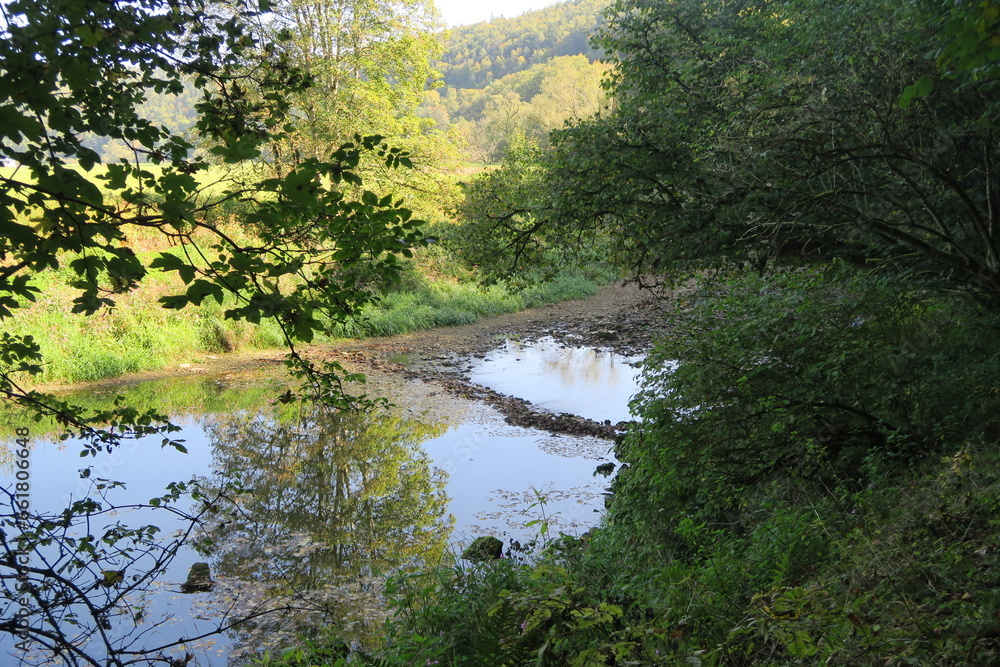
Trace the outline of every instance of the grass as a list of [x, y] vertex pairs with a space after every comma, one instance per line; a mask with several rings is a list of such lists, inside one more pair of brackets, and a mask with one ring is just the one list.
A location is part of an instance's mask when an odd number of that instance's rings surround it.
[[[91, 316], [72, 313], [72, 301], [77, 292], [69, 283], [76, 276], [64, 266], [59, 269], [46, 271], [35, 276], [34, 283], [41, 293], [36, 302], [16, 311], [16, 315], [4, 324], [10, 334], [32, 336], [39, 345], [45, 358], [42, 381], [46, 383], [87, 383], [137, 372], [163, 368], [168, 364], [204, 355], [247, 349], [278, 347], [284, 341], [277, 326], [269, 321], [257, 326], [224, 318], [224, 307], [208, 299], [201, 307], [180, 311], [163, 309], [158, 302], [158, 298], [180, 288], [174, 276], [154, 271], [150, 272], [139, 289], [116, 296], [116, 307], [104, 309]], [[141, 254], [152, 255], [152, 250]]]
[[578, 268], [569, 268], [547, 280], [519, 290], [507, 283], [484, 285], [474, 281], [458, 281], [445, 278], [430, 278], [421, 274], [402, 290], [390, 292], [382, 296], [377, 303], [367, 309], [359, 320], [337, 330], [333, 334], [351, 338], [384, 337], [439, 327], [469, 324], [487, 318], [562, 301], [586, 298], [595, 294], [615, 277], [610, 273], [601, 270], [586, 272]]
[[[137, 372], [156, 370], [176, 363], [196, 361], [208, 354], [280, 348], [285, 342], [277, 323], [266, 320], [257, 325], [225, 318], [225, 310], [231, 305], [207, 299], [202, 305], [177, 311], [161, 308], [157, 299], [181, 288], [176, 276], [150, 271], [139, 289], [116, 297], [116, 307], [88, 316], [70, 313], [76, 292], [69, 284], [74, 276], [68, 269], [62, 268], [37, 275], [34, 282], [41, 292], [38, 300], [4, 323], [9, 334], [33, 336], [46, 359], [41, 383], [75, 384], [93, 382]], [[437, 327], [466, 324], [497, 315], [562, 300], [583, 298], [595, 294], [610, 277], [605, 274], [584, 275], [580, 270], [568, 270], [546, 283], [521, 291], [502, 283], [483, 287], [469, 273], [449, 277], [446, 253], [437, 250], [419, 258], [408, 269], [405, 284], [387, 291], [357, 319], [334, 329], [316, 342], [328, 342], [345, 338], [381, 337]], [[147, 262], [157, 250], [146, 250], [137, 254]]]
[[[203, 189], [201, 194], [208, 196], [221, 193], [225, 188], [228, 180], [243, 173], [230, 168], [217, 165], [213, 165], [208, 169], [198, 172], [197, 180]], [[107, 174], [107, 165], [96, 165], [91, 171], [86, 171], [74, 163], [68, 167], [85, 176], [99, 187], [105, 195], [113, 197], [117, 195], [119, 191], [109, 191], [104, 187], [105, 181], [101, 178]], [[35, 182], [34, 178], [29, 169], [22, 167], [0, 167], [0, 179], [13, 179], [30, 184]], [[143, 163], [138, 165], [148, 178], [158, 179], [164, 172], [163, 166], [150, 163]], [[141, 184], [138, 180], [131, 176], [125, 181], [126, 188], [138, 188]]]
[[360, 319], [335, 333], [351, 338], [384, 337], [420, 330], [473, 323], [483, 318], [524, 309], [524, 302], [520, 295], [513, 293], [501, 286], [482, 287], [474, 283], [459, 283], [447, 281], [428, 281], [414, 289], [390, 293], [382, 297], [378, 303], [368, 308]]

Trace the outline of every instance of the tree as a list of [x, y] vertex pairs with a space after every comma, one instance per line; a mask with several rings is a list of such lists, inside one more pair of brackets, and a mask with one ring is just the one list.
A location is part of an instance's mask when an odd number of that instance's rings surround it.
[[998, 210], [995, 77], [983, 68], [945, 78], [916, 104], [900, 105], [905, 88], [938, 70], [936, 61], [926, 55], [944, 44], [942, 13], [934, 3], [869, 1], [833, 7], [808, 0], [784, 3], [750, 0], [709, 5], [686, 1], [619, 0], [609, 7], [600, 40], [615, 68], [606, 83], [616, 96], [614, 111], [556, 134], [549, 189], [566, 205], [548, 217], [548, 224], [570, 226], [601, 224], [618, 236], [623, 258], [635, 272], [696, 269], [716, 264], [765, 266], [776, 261], [826, 261], [837, 256], [858, 263], [871, 261], [920, 274], [942, 288], [972, 292], [995, 306], [1000, 300], [1000, 267], [996, 231]]
[[261, 44], [285, 38], [284, 48], [290, 62], [310, 76], [310, 86], [289, 95], [293, 115], [297, 120], [295, 130], [272, 138], [267, 147], [277, 172], [308, 157], [321, 158], [355, 135], [379, 134], [395, 145], [404, 145], [420, 165], [420, 169], [389, 170], [378, 155], [362, 156], [356, 172], [368, 182], [406, 193], [411, 204], [425, 215], [450, 206], [450, 189], [441, 174], [457, 157], [448, 137], [415, 113], [426, 91], [437, 83], [438, 75], [431, 64], [442, 48], [432, 32], [439, 22], [432, 4], [424, 0], [389, 1], [385, 0], [282, 0], [274, 3], [273, 12], [258, 30]]
[[311, 85], [294, 96], [295, 112], [301, 119], [296, 131], [287, 137], [288, 146], [279, 157], [322, 156], [354, 135], [377, 133], [395, 138], [406, 135], [407, 114], [420, 103], [425, 89], [436, 77], [429, 63], [441, 48], [428, 31], [437, 23], [431, 6], [423, 0], [394, 3], [381, 0], [285, 0], [275, 3], [273, 16], [261, 29], [262, 41], [285, 37], [288, 59], [310, 75]]
[[[1000, 5], [991, 1], [981, 2], [959, 1], [942, 6], [945, 19], [941, 28], [941, 39], [936, 50], [936, 62], [939, 67], [938, 75], [942, 78], [961, 80], [969, 78], [978, 79], [995, 79], [1000, 75], [997, 62], [1000, 58]], [[901, 102], [905, 107], [915, 99], [928, 95], [934, 88], [935, 76], [925, 75], [905, 90]]]
[[548, 147], [550, 133], [570, 122], [579, 122], [599, 112], [607, 97], [599, 85], [607, 67], [597, 63], [590, 63], [584, 56], [563, 56], [504, 77], [488, 85], [473, 103], [460, 110], [464, 117], [476, 120], [476, 128], [469, 136], [469, 143], [477, 148], [482, 157], [495, 163], [503, 159], [516, 134], [521, 133], [544, 149]]
[[679, 321], [648, 356], [642, 388], [632, 404], [641, 421], [616, 453], [633, 467], [618, 482], [629, 507], [620, 514], [644, 522], [652, 533], [669, 532], [685, 517], [695, 516], [711, 523], [733, 521], [733, 532], [752, 521], [743, 509], [755, 494], [772, 493], [788, 499], [805, 489], [859, 489], [888, 482], [947, 452], [958, 443], [994, 442], [998, 402], [992, 379], [1000, 359], [996, 353], [995, 316], [977, 314], [973, 303], [947, 303], [934, 295], [905, 289], [898, 277], [873, 275], [836, 261], [832, 266], [736, 277], [719, 289], [703, 289], [677, 313]]
[[[165, 308], [184, 308], [209, 298], [228, 303], [226, 317], [254, 322], [270, 317], [280, 324], [289, 348], [288, 365], [316, 400], [340, 408], [373, 404], [342, 392], [343, 369], [335, 364], [320, 366], [300, 355], [296, 344], [353, 315], [373, 296], [363, 288], [371, 274], [391, 281], [399, 272], [399, 259], [421, 240], [419, 223], [396, 197], [366, 190], [356, 167], [370, 155], [390, 169], [411, 166], [407, 152], [384, 144], [381, 136], [365, 136], [287, 165], [280, 175], [257, 177], [249, 165], [260, 158], [267, 143], [296, 132], [290, 99], [308, 89], [314, 77], [291, 62], [283, 45], [258, 42], [250, 26], [267, 17], [267, 2], [220, 6], [200, 0], [111, 2], [17, 0], [2, 6], [4, 26], [0, 57], [0, 154], [20, 165], [0, 177], [0, 320], [9, 320], [38, 294], [31, 276], [45, 270], [64, 269], [76, 276], [74, 311], [90, 315], [115, 306], [115, 297], [137, 287], [152, 270], [175, 273], [182, 288], [160, 299]], [[4, 629], [75, 664], [155, 662], [161, 658], [114, 641], [103, 631], [109, 614], [125, 598], [117, 593], [96, 604], [92, 594], [112, 589], [93, 585], [103, 563], [132, 549], [153, 553], [156, 526], [114, 528], [96, 537], [86, 530], [89, 520], [113, 509], [98, 495], [53, 517], [32, 511], [23, 483], [3, 490], [11, 509], [3, 514], [2, 601], [5, 619], [24, 608], [31, 623], [6, 622]], [[184, 450], [170, 435], [177, 428], [155, 410], [139, 411], [119, 401], [109, 410], [88, 411], [26, 387], [25, 380], [41, 373], [44, 360], [31, 336], [0, 335], [0, 398], [35, 415], [56, 417], [65, 427], [64, 438], [75, 436], [84, 441], [84, 454], [113, 449], [125, 439], [160, 433], [165, 444]], [[191, 84], [199, 95], [195, 142], [143, 114], [147, 91], [179, 95]], [[82, 609], [76, 620], [101, 646], [94, 654], [87, 645], [73, 645], [54, 608]], [[162, 235], [175, 249], [141, 259], [128, 245], [139, 231]], [[92, 137], [124, 143], [131, 157], [99, 166], [100, 157], [85, 141]], [[218, 211], [242, 201], [240, 224], [250, 236], [231, 236]], [[152, 504], [163, 507], [187, 491], [206, 506], [216, 502], [193, 486], [179, 485]], [[205, 155], [231, 168], [238, 177], [207, 188], [216, 172]], [[128, 590], [147, 583], [165, 562], [157, 557]], [[45, 550], [53, 539], [66, 547], [55, 562]], [[78, 527], [87, 537], [81, 541], [65, 540]]]
[[460, 211], [465, 222], [460, 228], [462, 235], [454, 240], [465, 260], [472, 265], [480, 265], [489, 270], [499, 269], [500, 274], [509, 273], [507, 266], [496, 267], [498, 259], [510, 256], [510, 269], [527, 264], [537, 265], [548, 245], [538, 229], [537, 205], [535, 198], [543, 185], [543, 175], [539, 163], [539, 148], [526, 140], [523, 133], [513, 133], [501, 168], [482, 174], [468, 190]]

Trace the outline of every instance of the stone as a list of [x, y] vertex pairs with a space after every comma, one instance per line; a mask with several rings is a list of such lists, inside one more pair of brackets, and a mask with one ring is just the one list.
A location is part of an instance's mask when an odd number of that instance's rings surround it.
[[213, 588], [214, 584], [211, 578], [209, 564], [205, 562], [193, 563], [189, 571], [187, 581], [181, 585], [181, 591], [185, 593], [204, 592], [209, 591]]
[[594, 476], [599, 474], [605, 477], [611, 475], [616, 467], [614, 463], [611, 462], [607, 463], [601, 464], [596, 467], [594, 474]]

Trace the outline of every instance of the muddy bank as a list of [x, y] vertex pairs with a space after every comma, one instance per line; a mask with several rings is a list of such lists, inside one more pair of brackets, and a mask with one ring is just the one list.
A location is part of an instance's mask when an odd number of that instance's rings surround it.
[[[431, 383], [458, 397], [480, 400], [500, 410], [511, 424], [542, 429], [554, 433], [594, 436], [610, 440], [623, 431], [625, 424], [600, 423], [567, 413], [555, 414], [539, 410], [525, 400], [504, 395], [470, 381], [468, 375], [472, 363], [509, 338], [527, 342], [550, 337], [568, 346], [608, 348], [625, 356], [640, 354], [649, 348], [653, 338], [668, 326], [664, 313], [675, 294], [645, 290], [633, 285], [616, 284], [587, 299], [563, 302], [488, 319], [468, 325], [441, 328], [386, 338], [351, 341], [309, 346], [302, 349], [303, 355], [315, 360], [334, 359], [353, 370], [388, 372]], [[225, 381], [236, 381], [281, 372], [285, 350], [272, 350], [220, 355], [205, 355], [160, 371], [132, 375], [85, 386], [112, 392], [115, 387], [194, 374], [214, 375]], [[81, 386], [47, 386], [44, 390], [59, 391], [86, 388]]]
[[370, 361], [397, 363], [417, 372], [426, 369], [448, 369], [460, 364], [463, 359], [483, 354], [494, 347], [499, 340], [510, 338], [533, 340], [549, 336], [570, 345], [610, 347], [619, 353], [627, 355], [640, 353], [647, 349], [653, 336], [665, 327], [664, 308], [674, 297], [673, 293], [647, 291], [632, 285], [615, 284], [590, 298], [553, 304], [517, 313], [507, 314], [468, 325], [441, 328], [382, 339], [375, 339], [339, 344], [335, 348], [346, 356], [354, 353]]
[[570, 413], [556, 414], [538, 409], [526, 400], [502, 394], [471, 381], [468, 375], [473, 362], [509, 338], [529, 342], [549, 337], [567, 346], [608, 348], [624, 356], [640, 355], [648, 350], [655, 336], [667, 328], [667, 320], [664, 314], [673, 294], [655, 294], [632, 285], [626, 286], [618, 284], [588, 299], [562, 303], [482, 321], [471, 325], [438, 329], [390, 338], [358, 342], [320, 351], [325, 355], [361, 369], [370, 368], [399, 373], [405, 377], [433, 383], [456, 396], [483, 401], [499, 410], [510, 424], [563, 434], [589, 436], [612, 440], [626, 429], [627, 423], [596, 422]]

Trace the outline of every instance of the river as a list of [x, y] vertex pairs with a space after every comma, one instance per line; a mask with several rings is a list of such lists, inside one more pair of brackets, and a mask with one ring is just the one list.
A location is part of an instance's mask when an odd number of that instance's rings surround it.
[[[53, 441], [40, 426], [30, 426], [31, 507], [34, 512], [57, 512], [71, 501], [96, 496], [95, 480], [122, 482], [105, 491], [104, 506], [144, 506], [94, 516], [89, 533], [99, 536], [112, 523], [157, 525], [162, 545], [190, 526], [182, 517], [148, 503], [172, 482], [193, 479], [209, 501], [181, 500], [179, 509], [201, 516], [202, 522], [149, 585], [128, 593], [114, 611], [97, 622], [77, 604], [78, 624], [72, 631], [98, 655], [103, 634], [116, 650], [150, 651], [155, 646], [164, 656], [194, 655], [198, 666], [240, 664], [251, 655], [295, 643], [295, 633], [320, 624], [335, 624], [352, 642], [367, 643], [382, 614], [382, 575], [438, 562], [447, 552], [458, 554], [475, 537], [489, 534], [503, 539], [506, 549], [537, 539], [541, 520], [551, 533], [581, 534], [600, 519], [607, 480], [594, 474], [595, 466], [612, 460], [609, 441], [508, 425], [496, 410], [480, 402], [451, 396], [433, 384], [384, 373], [370, 373], [366, 392], [388, 398], [394, 407], [365, 414], [331, 412], [308, 404], [276, 402], [287, 382], [279, 372], [261, 369], [251, 372], [188, 376], [68, 396], [69, 400], [97, 408], [119, 394], [138, 407], [157, 405], [180, 425], [185, 454], [161, 445], [160, 437], [141, 439], [83, 461], [77, 441]], [[509, 341], [473, 364], [468, 379], [553, 412], [571, 412], [597, 421], [626, 419], [637, 372], [630, 360], [601, 349], [566, 347], [549, 339], [530, 343]], [[156, 555], [148, 552], [133, 563], [125, 552], [77, 571], [76, 580], [82, 583], [122, 569], [126, 581]], [[182, 593], [181, 585], [194, 562], [208, 562], [215, 584], [210, 592]], [[6, 654], [39, 664], [52, 664], [44, 652], [16, 650], [11, 635], [4, 635]], [[192, 640], [236, 618], [284, 608], [201, 640]], [[13, 486], [15, 470], [9, 442], [1, 471], [5, 488]], [[108, 585], [90, 596], [114, 599], [119, 587]], [[34, 558], [67, 559], [49, 546]], [[83, 464], [91, 465], [90, 477], [80, 477]]]

